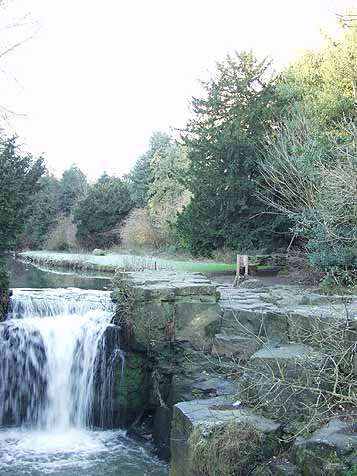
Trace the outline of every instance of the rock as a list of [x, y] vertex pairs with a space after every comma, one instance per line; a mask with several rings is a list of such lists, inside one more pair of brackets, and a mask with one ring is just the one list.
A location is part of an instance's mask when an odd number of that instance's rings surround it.
[[269, 467], [270, 470], [272, 475], [277, 476], [298, 476], [298, 470], [296, 466], [290, 462], [288, 461], [273, 461]]
[[344, 476], [347, 468], [357, 463], [357, 421], [342, 421], [338, 419], [333, 419], [327, 425], [313, 433], [311, 437], [307, 439], [299, 438], [295, 444], [293, 450], [296, 465], [304, 476]]
[[285, 421], [295, 418], [300, 419], [309, 418], [319, 393], [313, 389], [324, 388], [325, 383], [319, 371], [324, 362], [320, 355], [308, 346], [297, 344], [286, 344], [274, 346], [267, 345], [255, 353], [248, 362], [246, 370], [242, 378], [242, 399], [249, 405], [257, 405], [270, 417], [283, 419]]
[[353, 302], [354, 297], [350, 295], [326, 295], [320, 294], [316, 292], [310, 292], [303, 294], [299, 303], [301, 305], [317, 306], [324, 305], [328, 305], [332, 306], [336, 304], [347, 304]]
[[208, 429], [215, 425], [230, 424], [234, 422], [238, 424], [247, 424], [252, 426], [258, 431], [262, 433], [262, 445], [266, 458], [270, 457], [280, 449], [280, 425], [263, 417], [254, 414], [251, 410], [233, 406], [234, 400], [230, 397], [218, 397], [210, 399], [178, 403], [174, 408], [171, 436], [171, 476], [195, 476], [195, 472], [194, 463], [191, 457], [191, 451], [189, 439], [194, 429], [200, 426]]
[[270, 311], [264, 310], [232, 309], [225, 308], [223, 313], [220, 334], [238, 336], [256, 339], [258, 341], [266, 342], [269, 341], [277, 343], [285, 343], [289, 341], [288, 322], [287, 315], [283, 312]]
[[234, 357], [239, 360], [246, 361], [260, 348], [262, 344], [258, 339], [251, 337], [234, 336], [230, 336], [222, 334], [216, 334], [214, 340], [212, 351], [212, 354], [217, 355], [230, 357]]
[[298, 473], [297, 467], [290, 462], [286, 461], [274, 461], [274, 459], [272, 463], [263, 465], [264, 466], [259, 466], [250, 473], [250, 476], [300, 476], [300, 473]]
[[189, 303], [175, 303], [174, 312], [174, 316], [176, 325], [175, 330], [175, 341], [189, 341], [196, 350], [209, 350], [211, 347], [213, 338], [220, 326], [221, 320], [220, 310], [218, 305], [210, 303], [193, 302]]
[[125, 355], [125, 365], [121, 366], [117, 365], [113, 391], [113, 409], [115, 426], [128, 426], [139, 417], [149, 400], [151, 384], [151, 366], [145, 354], [135, 353], [130, 353]]
[[106, 252], [104, 250], [100, 249], [94, 249], [92, 253], [93, 255], [98, 256], [105, 256], [106, 254]]
[[131, 301], [130, 318], [133, 325], [136, 342], [142, 345], [148, 349], [159, 350], [169, 342], [173, 343], [188, 342], [197, 350], [211, 350], [213, 336], [217, 333], [221, 323], [221, 310], [217, 303], [219, 295], [216, 287], [205, 276], [195, 273], [156, 272], [146, 271], [140, 273], [136, 272], [120, 273], [121, 279], [130, 295]]
[[206, 397], [224, 396], [222, 395], [232, 396], [237, 395], [239, 391], [239, 386], [236, 382], [220, 377], [211, 377], [207, 376], [209, 377], [205, 379], [201, 377], [197, 382], [197, 380], [192, 383], [192, 394], [196, 397], [203, 397], [208, 398]]
[[257, 279], [245, 279], [247, 280], [243, 280], [239, 285], [240, 288], [252, 289], [264, 287], [261, 281]]
[[210, 398], [225, 395], [233, 396], [237, 394], [239, 390], [236, 383], [223, 378], [207, 375], [194, 378], [189, 378], [183, 375], [173, 375], [171, 384], [165, 389], [160, 385], [161, 396], [165, 401], [165, 407], [157, 401], [156, 403], [157, 407], [154, 415], [153, 436], [155, 443], [160, 451], [160, 455], [166, 459], [169, 459], [170, 453], [170, 442], [171, 424], [174, 404], [184, 401], [189, 401], [204, 398]]

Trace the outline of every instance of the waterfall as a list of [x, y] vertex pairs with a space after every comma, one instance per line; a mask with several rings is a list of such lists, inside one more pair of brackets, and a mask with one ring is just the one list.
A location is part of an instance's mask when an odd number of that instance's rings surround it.
[[109, 425], [112, 416], [111, 397], [114, 373], [114, 367], [123, 362], [123, 356], [119, 348], [116, 328], [110, 324], [113, 308], [109, 293], [104, 291], [57, 290], [20, 290], [14, 290], [7, 319], [0, 325], [0, 345], [2, 357], [0, 361], [0, 425], [21, 425], [51, 431], [65, 431], [71, 428], [84, 428], [88, 426], [102, 426]]

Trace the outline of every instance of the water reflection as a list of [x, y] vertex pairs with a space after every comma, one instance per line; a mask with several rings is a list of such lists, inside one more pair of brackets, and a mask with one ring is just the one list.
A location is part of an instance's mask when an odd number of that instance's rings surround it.
[[110, 288], [111, 280], [111, 276], [94, 272], [72, 272], [68, 271], [39, 268], [29, 263], [25, 263], [10, 256], [7, 260], [10, 273], [10, 286], [13, 288], [63, 288], [74, 287], [82, 289], [94, 289], [101, 290]]

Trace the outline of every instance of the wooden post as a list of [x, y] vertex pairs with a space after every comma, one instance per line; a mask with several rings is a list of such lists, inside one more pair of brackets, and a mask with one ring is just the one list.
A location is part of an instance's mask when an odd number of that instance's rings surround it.
[[237, 254], [237, 264], [236, 275], [234, 281], [233, 286], [237, 286], [240, 280], [240, 271], [241, 267], [244, 267], [244, 279], [248, 277], [249, 273], [249, 260], [248, 255], [241, 255]]
[[243, 255], [243, 259], [245, 270], [245, 277], [248, 277], [249, 271], [249, 260], [248, 255]]
[[237, 254], [237, 264], [236, 275], [236, 279], [240, 280], [239, 279], [240, 273], [240, 263], [241, 265], [240, 255]]

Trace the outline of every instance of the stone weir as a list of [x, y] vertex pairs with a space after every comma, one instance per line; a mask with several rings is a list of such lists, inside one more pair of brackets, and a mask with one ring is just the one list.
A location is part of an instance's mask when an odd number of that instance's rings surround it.
[[[345, 383], [343, 375], [348, 376], [352, 391], [357, 388], [355, 355], [356, 303], [351, 297], [325, 297], [296, 288], [260, 288], [256, 282], [251, 289], [223, 287], [219, 288], [202, 274], [153, 271], [116, 273], [113, 298], [118, 303], [114, 322], [121, 328], [121, 347], [125, 354], [125, 366], [114, 390], [114, 407], [118, 423], [129, 426], [133, 432], [144, 437], [151, 433], [163, 457], [171, 458], [171, 476], [193, 476], [219, 474], [205, 471], [206, 459], [224, 474], [312, 476], [318, 475], [343, 476], [348, 469], [357, 465], [357, 442], [354, 434], [357, 423], [350, 406], [349, 416], [328, 413], [335, 403], [334, 396]], [[337, 383], [337, 368], [331, 368], [331, 354], [338, 352], [340, 357], [338, 367], [341, 377]], [[228, 464], [237, 464], [232, 474]], [[320, 470], [313, 464], [315, 460], [319, 462]]]

